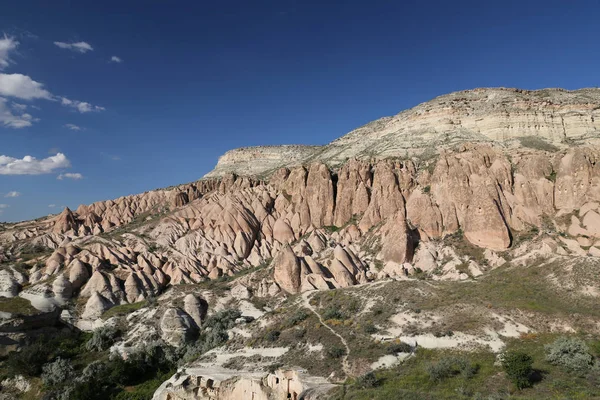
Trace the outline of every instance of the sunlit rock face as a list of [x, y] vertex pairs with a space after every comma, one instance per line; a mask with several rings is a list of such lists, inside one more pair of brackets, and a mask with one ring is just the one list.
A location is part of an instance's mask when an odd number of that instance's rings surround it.
[[[7, 264], [25, 254], [30, 268], [25, 275], [15, 269], [0, 270], [0, 290], [4, 297], [18, 296], [25, 285], [52, 298], [52, 305], [82, 298], [82, 316], [94, 320], [111, 307], [142, 301], [160, 294], [170, 285], [193, 284], [234, 275], [251, 267], [271, 267], [260, 283], [247, 286], [247, 292], [270, 296], [351, 286], [392, 275], [404, 276], [416, 270], [432, 271], [454, 256], [437, 252], [448, 238], [458, 238], [493, 253], [511, 248], [515, 237], [532, 229], [557, 229], [571, 236], [559, 250], [598, 257], [600, 233], [600, 151], [597, 142], [600, 90], [590, 89], [570, 92], [561, 90], [525, 91], [510, 89], [479, 89], [445, 95], [391, 117], [370, 123], [323, 147], [272, 147], [235, 150], [224, 155], [210, 177], [191, 183], [81, 206], [47, 218], [2, 226], [0, 241], [2, 261]], [[181, 305], [182, 326], [199, 327], [206, 314], [202, 299], [193, 297]], [[453, 270], [441, 276], [460, 277]], [[176, 326], [175, 314], [166, 319]]]

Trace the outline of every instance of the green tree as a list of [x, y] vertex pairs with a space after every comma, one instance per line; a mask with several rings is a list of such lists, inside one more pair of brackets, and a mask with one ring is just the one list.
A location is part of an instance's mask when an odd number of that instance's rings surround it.
[[533, 358], [527, 353], [519, 351], [509, 351], [504, 354], [502, 360], [502, 365], [504, 370], [508, 377], [518, 390], [532, 386], [531, 377], [533, 370]]

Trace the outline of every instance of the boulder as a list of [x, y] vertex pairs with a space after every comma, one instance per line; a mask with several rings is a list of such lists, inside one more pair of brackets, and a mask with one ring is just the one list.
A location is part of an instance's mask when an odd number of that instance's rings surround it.
[[71, 298], [72, 294], [72, 284], [63, 274], [59, 274], [53, 283], [52, 288], [55, 298], [60, 302], [65, 302]]
[[81, 316], [83, 319], [94, 320], [100, 318], [102, 314], [113, 306], [113, 304], [96, 291], [94, 291], [86, 303], [84, 311]]
[[190, 316], [179, 308], [168, 308], [164, 313], [160, 320], [160, 328], [161, 338], [167, 343], [173, 346], [178, 347], [191, 340], [196, 330], [195, 323]]
[[290, 226], [282, 219], [278, 219], [275, 223], [273, 227], [273, 239], [283, 244], [289, 244], [295, 240], [294, 233]]
[[301, 285], [301, 271], [300, 262], [289, 245], [285, 245], [272, 262], [274, 269], [274, 281], [285, 291], [292, 294], [299, 292]]
[[208, 303], [204, 299], [193, 294], [188, 294], [184, 299], [184, 310], [192, 319], [198, 328], [201, 326], [202, 322], [206, 317], [208, 310]]
[[73, 289], [76, 290], [78, 289], [86, 283], [90, 277], [87, 267], [79, 259], [75, 259], [68, 265], [69, 276], [69, 280], [72, 284]]

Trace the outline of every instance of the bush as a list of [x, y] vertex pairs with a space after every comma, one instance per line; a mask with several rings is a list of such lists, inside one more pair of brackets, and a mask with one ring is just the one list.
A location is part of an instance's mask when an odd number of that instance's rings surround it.
[[60, 385], [64, 383], [68, 380], [72, 378], [74, 374], [74, 370], [71, 364], [67, 359], [57, 358], [54, 362], [48, 363], [43, 366], [42, 371], [41, 378], [44, 384], [48, 386]]
[[336, 308], [331, 307], [326, 309], [323, 313], [322, 317], [326, 320], [336, 319], [341, 320], [345, 319], [344, 315], [340, 310]]
[[389, 354], [395, 355], [398, 353], [409, 353], [413, 351], [413, 350], [412, 346], [407, 343], [401, 342], [399, 343], [393, 343], [388, 346], [386, 351], [388, 355]]
[[510, 381], [514, 384], [517, 389], [521, 389], [532, 386], [531, 380], [533, 360], [529, 354], [519, 351], [509, 351], [504, 354], [502, 358], [502, 366]]
[[184, 355], [183, 362], [189, 362], [194, 360], [201, 355], [210, 350], [226, 343], [229, 338], [227, 330], [233, 327], [236, 319], [241, 317], [239, 310], [223, 310], [206, 319], [202, 325], [202, 331], [196, 342], [188, 344], [182, 351]]
[[469, 379], [476, 375], [479, 369], [479, 365], [471, 363], [468, 359], [461, 357], [449, 356], [441, 359], [438, 362], [430, 364], [427, 368], [427, 372], [431, 380], [435, 382], [439, 382], [445, 379], [458, 375], [460, 375], [467, 379]]
[[229, 309], [218, 312], [204, 321], [202, 328], [205, 329], [211, 329], [222, 330], [226, 331], [234, 326], [235, 320], [241, 317], [241, 311], [234, 309]]
[[376, 387], [380, 385], [381, 384], [381, 380], [377, 378], [377, 377], [374, 372], [368, 372], [368, 373], [358, 378], [356, 384], [359, 387], [363, 389], [367, 389]]
[[363, 327], [363, 331], [367, 334], [373, 334], [377, 332], [378, 330], [376, 326], [372, 323], [366, 323]]
[[309, 317], [309, 315], [304, 309], [298, 311], [293, 315], [289, 318], [288, 323], [289, 326], [294, 326], [305, 320]]
[[50, 336], [43, 335], [39, 337], [34, 341], [26, 343], [18, 352], [12, 352], [5, 362], [4, 366], [8, 376], [23, 375], [31, 377], [38, 376], [42, 373], [42, 367], [50, 361], [58, 357], [69, 359], [83, 352], [81, 348], [88, 335], [78, 331], [63, 330], [55, 332]]
[[343, 357], [345, 353], [345, 349], [341, 347], [337, 346], [331, 346], [326, 352], [327, 356], [331, 358], [336, 359]]
[[47, 363], [50, 353], [50, 349], [40, 340], [29, 345], [25, 346], [18, 352], [12, 352], [6, 361], [6, 368], [9, 376], [23, 375], [31, 377], [41, 375], [43, 365]]
[[588, 347], [582, 340], [575, 338], [562, 337], [557, 339], [554, 343], [545, 346], [546, 354], [546, 360], [552, 364], [559, 366], [571, 372], [581, 374], [585, 374], [592, 368], [594, 363]]
[[89, 351], [103, 351], [108, 349], [115, 342], [118, 337], [120, 333], [117, 329], [111, 326], [103, 326], [93, 331], [93, 334], [86, 344], [86, 349]]
[[267, 332], [267, 334], [265, 336], [265, 340], [269, 341], [270, 342], [274, 342], [278, 340], [281, 333], [280, 332], [276, 330], [274, 330]]

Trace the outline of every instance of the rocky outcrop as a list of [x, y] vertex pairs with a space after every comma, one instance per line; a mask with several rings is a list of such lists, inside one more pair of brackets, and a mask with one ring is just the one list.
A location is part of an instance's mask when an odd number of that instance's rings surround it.
[[394, 216], [390, 218], [382, 228], [381, 233], [382, 249], [381, 253], [385, 262], [393, 262], [397, 264], [401, 264], [412, 261], [412, 257], [414, 252], [414, 247], [413, 240], [405, 219], [403, 210], [396, 212]]
[[56, 217], [53, 229], [52, 231], [55, 233], [65, 233], [69, 231], [76, 231], [78, 227], [78, 224], [72, 211], [67, 207], [63, 212]]
[[0, 296], [9, 298], [17, 296], [20, 290], [20, 286], [10, 270], [2, 269], [0, 272]]
[[292, 294], [298, 293], [301, 286], [301, 267], [300, 262], [289, 245], [285, 245], [273, 261], [274, 271], [274, 281], [285, 291]]
[[208, 310], [208, 304], [205, 299], [199, 297], [193, 294], [188, 294], [184, 299], [184, 310], [192, 319], [197, 327], [201, 327], [203, 321], [206, 317]]
[[[49, 291], [58, 300], [73, 296], [92, 297], [95, 292], [110, 304], [133, 303], [158, 294], [169, 285], [190, 284], [233, 275], [245, 269], [271, 264], [274, 273], [246, 291], [262, 295], [341, 287], [361, 283], [384, 275], [399, 276], [415, 270], [434, 271], [440, 257], [455, 257], [449, 252], [428, 251], [412, 257], [416, 245], [462, 239], [491, 251], [505, 251], [524, 232], [556, 229], [567, 236], [555, 250], [590, 256], [600, 255], [600, 176], [596, 141], [597, 120], [592, 118], [598, 111], [589, 104], [600, 91], [518, 91], [506, 89], [486, 89], [451, 94], [365, 126], [321, 148], [278, 147], [233, 151], [225, 154], [210, 179], [81, 206], [74, 212], [66, 208], [59, 216], [7, 226], [0, 234], [2, 260], [12, 260], [36, 246], [53, 251], [30, 259], [28, 276], [17, 279], [13, 270], [0, 274], [0, 289], [11, 296], [27, 283], [55, 282]], [[464, 279], [450, 267], [439, 276]], [[203, 317], [190, 308], [187, 312], [198, 326]], [[562, 138], [573, 139], [568, 145], [555, 135], [559, 119]], [[236, 170], [241, 164], [247, 167], [247, 176]], [[554, 116], [542, 123], [538, 114]], [[382, 262], [386, 269], [382, 275], [377, 268]]]
[[533, 91], [505, 88], [481, 88], [452, 93], [438, 97], [391, 117], [385, 117], [367, 124], [322, 147], [308, 148], [291, 148], [285, 146], [269, 147], [267, 152], [261, 147], [236, 149], [229, 152], [219, 160], [217, 167], [205, 176], [214, 177], [229, 173], [256, 175], [282, 167], [317, 161], [321, 161], [331, 166], [342, 164], [348, 159], [357, 158], [409, 157], [422, 154], [430, 149], [448, 148], [462, 142], [512, 142], [517, 146], [532, 146], [531, 141], [520, 139], [533, 137], [538, 144], [550, 143], [559, 147], [564, 140], [587, 140], [598, 137], [600, 130], [600, 111], [597, 107], [600, 97], [600, 90], [592, 88], [570, 91], [559, 89], [546, 89]]
[[90, 296], [86, 303], [85, 308], [81, 316], [83, 319], [94, 320], [100, 318], [103, 313], [113, 306], [113, 304], [99, 293], [94, 291]]
[[189, 341], [196, 330], [194, 320], [186, 313], [178, 308], [168, 308], [164, 313], [160, 321], [160, 326], [161, 338], [170, 345], [178, 347]]
[[287, 145], [285, 146], [261, 146], [236, 149], [229, 151], [219, 158], [216, 168], [205, 176], [205, 178], [223, 176], [230, 173], [234, 173], [242, 175], [258, 175], [267, 171], [276, 169], [286, 166], [290, 166], [296, 163], [300, 164], [304, 159], [320, 149], [320, 146], [311, 146]]
[[71, 282], [66, 278], [64, 274], [59, 274], [52, 284], [52, 290], [55, 298], [59, 300], [60, 303], [64, 303], [68, 301], [71, 297], [73, 288]]

